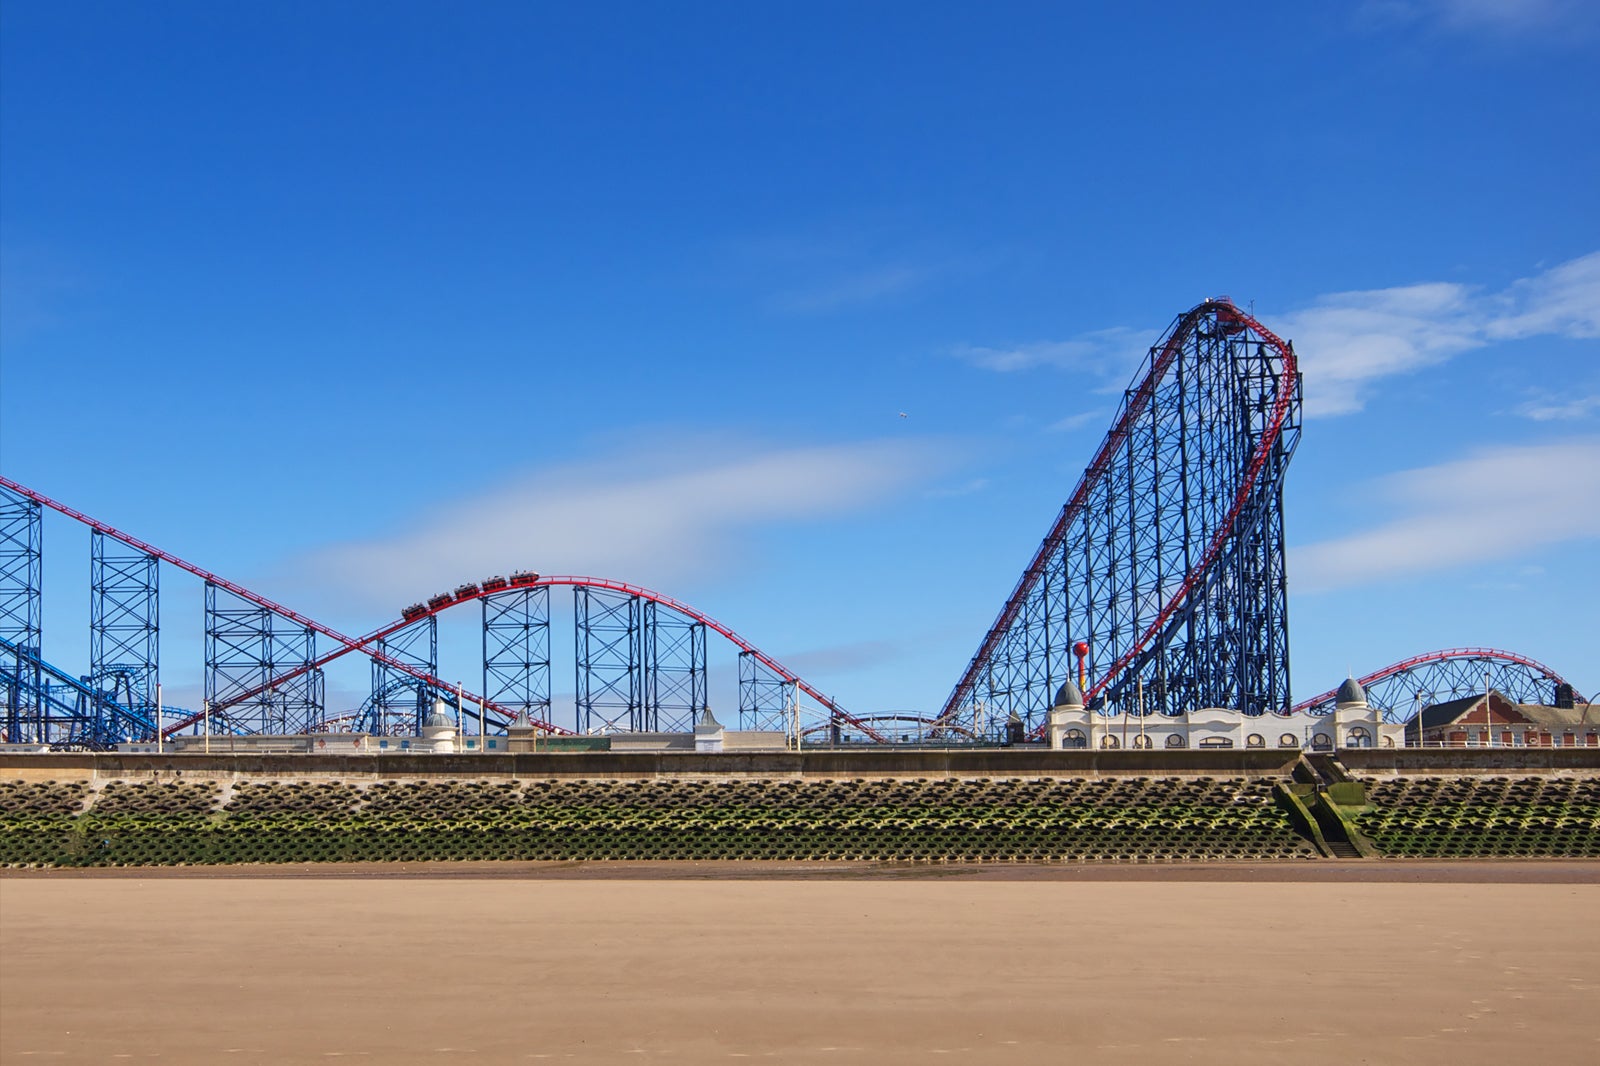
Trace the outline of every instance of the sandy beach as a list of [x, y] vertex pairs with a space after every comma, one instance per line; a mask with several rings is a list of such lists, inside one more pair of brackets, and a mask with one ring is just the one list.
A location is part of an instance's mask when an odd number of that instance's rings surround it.
[[243, 875], [4, 876], [0, 883], [0, 1054], [6, 1062], [289, 1062], [738, 1061], [858, 1063], [937, 1062], [1269, 1063], [1318, 1059], [1453, 1064], [1508, 1061], [1535, 1053], [1546, 1063], [1600, 1058], [1598, 870], [1593, 864], [1308, 864], [1288, 880], [1248, 868], [1114, 870], [1108, 875], [948, 870], [917, 878], [882, 874], [755, 878], [711, 869], [666, 880], [619, 868], [582, 875], [473, 876], [460, 868], [384, 878], [337, 871]]

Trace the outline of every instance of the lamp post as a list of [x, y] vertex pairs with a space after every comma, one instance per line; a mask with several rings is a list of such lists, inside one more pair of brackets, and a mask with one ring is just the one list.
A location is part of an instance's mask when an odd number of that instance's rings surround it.
[[1494, 747], [1492, 725], [1492, 712], [1490, 696], [1490, 673], [1486, 670], [1483, 675], [1484, 681], [1485, 738], [1487, 747]]

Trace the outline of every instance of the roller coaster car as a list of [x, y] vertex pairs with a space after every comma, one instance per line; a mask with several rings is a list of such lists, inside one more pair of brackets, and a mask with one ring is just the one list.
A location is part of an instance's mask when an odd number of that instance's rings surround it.
[[424, 604], [418, 603], [405, 607], [402, 612], [402, 617], [408, 621], [414, 620], [426, 614], [428, 609]]
[[499, 576], [494, 576], [482, 582], [482, 590], [486, 593], [499, 591], [509, 587], [509, 583], [506, 578]]
[[437, 610], [454, 602], [454, 597], [448, 593], [443, 593], [430, 598], [427, 602], [428, 609]]
[[526, 586], [535, 584], [538, 580], [540, 575], [536, 572], [530, 571], [516, 571], [511, 575], [510, 580], [511, 586], [516, 587]]
[[473, 598], [479, 593], [479, 586], [475, 583], [467, 583], [457, 587], [454, 591], [454, 598], [457, 602]]
[[1236, 334], [1243, 331], [1247, 328], [1247, 324], [1243, 318], [1237, 311], [1227, 308], [1221, 308], [1216, 311], [1216, 319], [1222, 331], [1228, 335]]

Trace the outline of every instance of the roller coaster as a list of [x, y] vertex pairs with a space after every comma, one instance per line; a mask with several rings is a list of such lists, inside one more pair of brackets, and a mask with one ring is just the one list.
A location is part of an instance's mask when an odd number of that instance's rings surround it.
[[[0, 730], [7, 741], [93, 747], [196, 730], [240, 734], [346, 729], [372, 733], [414, 733], [437, 699], [471, 707], [487, 731], [523, 722], [546, 734], [685, 731], [707, 707], [707, 636], [712, 633], [738, 653], [739, 728], [870, 743], [1011, 741], [1039, 738], [1057, 685], [1079, 673], [1086, 700], [1101, 715], [1185, 712], [1231, 706], [1250, 716], [1290, 710], [1289, 641], [1283, 526], [1283, 480], [1300, 435], [1301, 380], [1294, 348], [1224, 297], [1205, 301], [1176, 318], [1139, 367], [1109, 431], [939, 712], [856, 715], [730, 628], [679, 600], [621, 580], [520, 571], [463, 584], [405, 608], [398, 618], [353, 637], [0, 475]], [[1480, 690], [1486, 669], [1494, 686], [1517, 699], [1581, 697], [1554, 672], [1530, 659], [1489, 649], [1455, 649], [1406, 660], [1362, 678], [1374, 703], [1398, 715], [1420, 700]], [[88, 529], [90, 538], [90, 663], [80, 675], [42, 658], [42, 514], [48, 509]], [[201, 709], [159, 706], [160, 575], [163, 565], [204, 583], [204, 695]], [[483, 648], [480, 692], [439, 677], [437, 618], [478, 604]], [[551, 589], [570, 588], [573, 595], [575, 711], [570, 729], [551, 718]], [[371, 662], [371, 693], [359, 709], [328, 711], [323, 668], [353, 653]], [[1329, 711], [1333, 692], [1293, 707]]]
[[[1571, 706], [1588, 702], [1571, 684], [1551, 668], [1531, 658], [1507, 651], [1473, 647], [1441, 650], [1413, 656], [1356, 678], [1366, 692], [1369, 705], [1381, 709], [1394, 720], [1407, 720], [1424, 706], [1479, 694], [1490, 688], [1519, 703]], [[1331, 690], [1296, 704], [1293, 710], [1324, 714], [1333, 709], [1338, 690]]]
[[1089, 705], [1106, 714], [1140, 712], [1151, 706], [1173, 715], [1208, 706], [1235, 707], [1252, 716], [1289, 706], [1289, 648], [1283, 544], [1283, 479], [1299, 436], [1301, 380], [1294, 348], [1223, 297], [1179, 315], [1147, 357], [1123, 399], [1116, 420], [943, 706], [940, 720], [949, 724], [1020, 717], [1032, 735], [1039, 735], [1057, 684], [1073, 672], [1066, 650], [1083, 645]]
[[[479, 708], [488, 727], [503, 730], [519, 717], [551, 735], [575, 732], [550, 721], [550, 588], [574, 589], [578, 731], [596, 733], [686, 728], [707, 706], [705, 633], [712, 631], [739, 651], [741, 728], [786, 730], [802, 694], [816, 703], [810, 713], [878, 742], [885, 736], [731, 629], [685, 603], [637, 585], [601, 578], [520, 572], [465, 585], [403, 610], [400, 618], [353, 638], [0, 475], [0, 567], [8, 625], [0, 630], [7, 738], [89, 746], [194, 729], [238, 733], [286, 733], [352, 721], [352, 715], [328, 717], [322, 704], [322, 668], [351, 653], [363, 653], [373, 664], [373, 693], [353, 722], [376, 732], [414, 730], [436, 698]], [[82, 680], [48, 665], [40, 656], [41, 513], [46, 507], [89, 527], [91, 532], [92, 668]], [[205, 706], [200, 710], [156, 709], [158, 562], [200, 578], [205, 584]], [[481, 603], [484, 647], [482, 695], [451, 684], [438, 677], [436, 617], [471, 603]], [[319, 635], [334, 646], [319, 652]]]

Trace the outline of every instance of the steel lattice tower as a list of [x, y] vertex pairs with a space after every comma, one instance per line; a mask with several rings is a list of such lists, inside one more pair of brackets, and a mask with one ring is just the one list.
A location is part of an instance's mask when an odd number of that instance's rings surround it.
[[739, 680], [739, 729], [744, 730], [793, 732], [793, 715], [797, 691], [796, 684], [773, 670], [751, 652], [741, 652], [738, 658]]
[[1207, 706], [1235, 707], [1251, 715], [1289, 707], [1288, 639], [1282, 505], [1283, 476], [1299, 435], [1300, 383], [1292, 347], [1221, 298], [1182, 314], [1149, 354], [1122, 402], [1116, 421], [941, 713], [943, 724], [1002, 723], [1015, 711], [1031, 733], [1039, 730], [1058, 684], [1077, 673], [1073, 645], [1087, 644], [1087, 699], [1102, 713], [1155, 712], [1178, 714]]
[[642, 634], [644, 703], [647, 719], [655, 724], [651, 728], [674, 732], [692, 732], [696, 719], [708, 706], [706, 627], [700, 622], [661, 608], [658, 603], [643, 601]]
[[550, 608], [548, 586], [514, 588], [482, 598], [483, 644], [483, 693], [487, 700], [511, 711], [525, 713], [532, 721], [549, 718], [551, 703]]
[[43, 680], [39, 662], [42, 652], [42, 508], [39, 503], [0, 486], [0, 638], [9, 645], [3, 674], [0, 711], [4, 716], [4, 735], [7, 740], [31, 739], [28, 720], [43, 714], [37, 696]]
[[159, 561], [151, 554], [130, 551], [98, 530], [91, 530], [90, 607], [90, 671], [93, 684], [107, 691], [118, 705], [154, 719], [159, 675]]
[[[371, 695], [364, 709], [373, 722], [370, 732], [390, 733], [400, 729], [415, 735], [419, 733], [435, 699], [444, 698], [444, 693], [412, 675], [402, 672], [381, 659], [374, 658], [371, 663]], [[429, 615], [377, 641], [377, 650], [390, 659], [429, 674], [436, 674], [438, 669], [437, 618]]]
[[[211, 729], [242, 733], [295, 733], [323, 719], [323, 675], [321, 669], [309, 669], [281, 682], [277, 676], [289, 668], [304, 667], [316, 661], [316, 631], [207, 581], [205, 587], [205, 699], [212, 708], [226, 705], [226, 711], [211, 717]], [[241, 699], [242, 692], [254, 694]]]
[[576, 698], [577, 728], [584, 733], [655, 731], [655, 722], [647, 715], [643, 699], [642, 656], [643, 601], [636, 595], [580, 586], [574, 589]]

